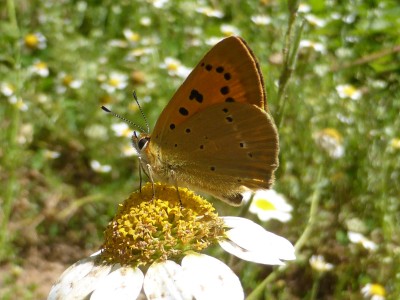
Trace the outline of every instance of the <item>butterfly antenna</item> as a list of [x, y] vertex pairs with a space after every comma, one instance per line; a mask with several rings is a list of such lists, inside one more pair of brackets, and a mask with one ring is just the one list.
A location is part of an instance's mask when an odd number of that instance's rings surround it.
[[140, 130], [141, 132], [145, 132], [145, 130], [139, 125], [138, 125], [131, 121], [113, 112], [104, 106], [101, 106], [102, 109], [106, 112], [111, 114], [116, 117], [133, 126]]
[[147, 133], [150, 133], [150, 129], [148, 121], [145, 115], [137, 98], [136, 92], [134, 90], [133, 94], [133, 98], [134, 96], [135, 101], [137, 104], [141, 114], [145, 122], [147, 129]]

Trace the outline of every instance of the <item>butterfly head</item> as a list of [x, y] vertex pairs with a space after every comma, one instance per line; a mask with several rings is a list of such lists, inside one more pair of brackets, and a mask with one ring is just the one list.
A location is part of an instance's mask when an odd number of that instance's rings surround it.
[[149, 134], [145, 134], [139, 133], [136, 131], [134, 131], [132, 137], [132, 142], [133, 146], [136, 150], [138, 153], [140, 157], [141, 155], [141, 154], [147, 147], [150, 141], [150, 136]]

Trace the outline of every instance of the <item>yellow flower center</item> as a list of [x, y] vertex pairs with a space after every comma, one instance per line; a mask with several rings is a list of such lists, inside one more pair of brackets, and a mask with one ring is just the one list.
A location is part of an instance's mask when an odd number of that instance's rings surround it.
[[253, 201], [255, 201], [254, 205], [255, 204], [259, 209], [267, 211], [270, 210], [276, 210], [276, 207], [270, 202], [266, 199], [258, 199]]
[[348, 84], [345, 88], [344, 86], [344, 91], [343, 89], [344, 94], [350, 97], [357, 91], [353, 86], [349, 85]]
[[116, 78], [113, 78], [109, 79], [109, 85], [114, 87], [118, 87], [120, 83], [120, 80]]
[[137, 33], [132, 32], [127, 38], [128, 40], [132, 42], [136, 42], [140, 39], [140, 35]]
[[171, 62], [167, 65], [167, 69], [171, 71], [177, 71], [179, 67], [179, 64], [176, 62]]
[[42, 70], [47, 69], [47, 64], [44, 62], [38, 62], [33, 65], [39, 70]]
[[343, 138], [339, 132], [336, 129], [332, 128], [326, 128], [322, 130], [321, 134], [329, 137], [336, 141], [336, 142], [341, 143], [343, 139]]
[[395, 149], [400, 149], [400, 138], [394, 138], [390, 141], [392, 142], [390, 143], [392, 148]]
[[65, 75], [62, 79], [62, 84], [65, 86], [70, 86], [71, 82], [72, 84], [73, 78], [71, 75]]
[[26, 46], [33, 49], [37, 48], [37, 47], [39, 43], [39, 38], [34, 34], [29, 34], [25, 36], [24, 41]]
[[181, 207], [175, 187], [155, 183], [155, 198], [153, 199], [153, 186], [149, 183], [143, 187], [141, 192], [134, 192], [119, 206], [117, 214], [105, 230], [105, 239], [101, 259], [106, 263], [137, 266], [142, 265], [149, 265], [156, 261], [163, 261], [167, 259], [177, 259], [181, 257], [188, 251], [200, 251], [215, 243], [224, 236], [223, 222], [214, 211], [214, 209], [210, 203], [186, 189], [179, 187], [179, 193], [182, 203]]
[[379, 284], [371, 284], [370, 291], [371, 295], [374, 295], [385, 296], [386, 293], [384, 287]]

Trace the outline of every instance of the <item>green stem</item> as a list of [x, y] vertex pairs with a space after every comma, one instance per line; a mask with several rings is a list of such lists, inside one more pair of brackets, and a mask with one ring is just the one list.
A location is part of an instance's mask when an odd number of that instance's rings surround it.
[[15, 5], [14, 0], [8, 0], [7, 3], [7, 9], [9, 17], [10, 22], [14, 28], [15, 29], [18, 31], [19, 31], [18, 26], [16, 14]]
[[317, 216], [320, 197], [321, 187], [321, 179], [323, 170], [323, 166], [321, 164], [318, 175], [317, 185], [312, 196], [311, 202], [309, 219], [306, 228], [296, 243], [294, 247], [295, 247], [296, 252], [299, 252], [300, 250], [309, 238], [316, 222]]
[[315, 281], [314, 279], [313, 285], [311, 291], [310, 300], [314, 300], [317, 299], [317, 295], [319, 287], [320, 280], [320, 276], [319, 275], [316, 279]]
[[[7, 151], [5, 151], [3, 159], [3, 164], [8, 174], [8, 179], [4, 194], [4, 199], [2, 205], [2, 212], [0, 224], [0, 261], [7, 259], [10, 249], [9, 245], [10, 235], [8, 228], [8, 225], [11, 213], [13, 201], [16, 197], [17, 192], [19, 188], [17, 177], [18, 161], [18, 154], [17, 135], [19, 130], [20, 120], [20, 113], [18, 108], [14, 105], [10, 106], [11, 113], [10, 124], [6, 138], [6, 145]], [[17, 21], [17, 13], [16, 13], [14, 0], [7, 0], [7, 9], [10, 23], [12, 24], [14, 30], [17, 34], [18, 38], [14, 43], [15, 55], [15, 61], [16, 79], [17, 85], [16, 96], [19, 97], [21, 88], [20, 87], [20, 49], [19, 42], [20, 32]]]
[[297, 5], [295, 9], [290, 10], [290, 13], [288, 23], [288, 27], [285, 36], [285, 42], [283, 50], [283, 68], [279, 80], [279, 86], [277, 96], [277, 111], [276, 124], [279, 129], [282, 121], [287, 100], [286, 93], [287, 86], [293, 72], [295, 68], [300, 41], [305, 22], [301, 24], [293, 38], [292, 37], [292, 32], [296, 21], [297, 15]]

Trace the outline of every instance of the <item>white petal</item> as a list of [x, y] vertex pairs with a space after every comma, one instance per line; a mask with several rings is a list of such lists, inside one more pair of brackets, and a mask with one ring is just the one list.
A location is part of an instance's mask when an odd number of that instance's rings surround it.
[[230, 241], [220, 241], [219, 244], [225, 251], [239, 258], [244, 260], [253, 262], [255, 263], [271, 265], [281, 265], [285, 264], [275, 255], [272, 255], [264, 253], [248, 251], [240, 247], [234, 243]]
[[230, 241], [223, 241], [219, 243], [225, 250], [243, 259], [266, 264], [276, 263], [281, 264], [280, 260], [291, 260], [295, 259], [294, 248], [292, 244], [286, 239], [265, 230], [264, 228], [250, 220], [244, 218], [234, 217], [222, 217], [227, 227], [233, 228], [225, 232]]
[[257, 214], [258, 218], [262, 221], [267, 221], [271, 219], [275, 219], [280, 221], [281, 222], [288, 222], [292, 217], [290, 213], [279, 211], [261, 211], [263, 210], [254, 211], [256, 210], [252, 211], [252, 212]]
[[49, 294], [48, 299], [85, 299], [97, 286], [100, 278], [105, 277], [110, 271], [112, 266], [108, 265], [95, 265], [94, 263], [98, 256], [92, 256], [79, 261], [70, 267], [62, 274], [60, 278], [53, 286]]
[[129, 299], [136, 299], [140, 293], [142, 288], [144, 275], [138, 268], [126, 267], [121, 267], [110, 273], [105, 277], [100, 280], [98, 286], [93, 293], [90, 298], [90, 300], [99, 300], [116, 299], [120, 300]]
[[244, 293], [239, 279], [229, 267], [217, 259], [207, 255], [194, 253], [195, 254], [190, 254], [184, 257], [182, 261], [182, 265], [185, 275], [186, 283], [193, 293], [196, 300], [230, 299], [231, 300], [244, 299]]
[[161, 263], [156, 263], [151, 265], [146, 274], [144, 281], [143, 289], [148, 299], [187, 299], [191, 300], [193, 298], [189, 288], [185, 283], [183, 270], [181, 266], [172, 261], [166, 261]]
[[361, 234], [356, 232], [353, 232], [349, 231], [348, 233], [348, 237], [350, 241], [354, 243], [358, 243], [362, 241], [364, 238], [365, 237]]

